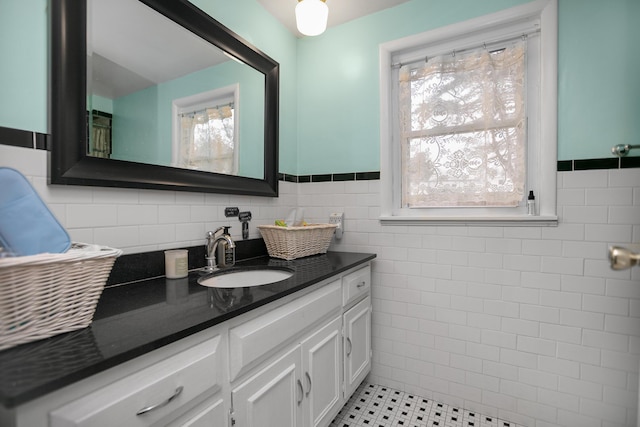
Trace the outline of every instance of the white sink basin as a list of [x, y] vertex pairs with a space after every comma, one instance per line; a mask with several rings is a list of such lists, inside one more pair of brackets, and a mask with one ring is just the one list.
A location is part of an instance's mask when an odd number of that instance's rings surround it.
[[215, 273], [211, 276], [209, 276], [198, 279], [198, 283], [204, 286], [216, 288], [232, 288], [258, 286], [278, 282], [286, 279], [292, 276], [293, 272], [289, 270], [281, 269], [266, 268], [262, 269], [240, 270], [223, 271]]

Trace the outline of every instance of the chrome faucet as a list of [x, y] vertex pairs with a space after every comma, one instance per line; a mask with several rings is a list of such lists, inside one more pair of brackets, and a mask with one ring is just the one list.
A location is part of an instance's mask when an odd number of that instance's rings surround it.
[[235, 247], [235, 243], [228, 234], [223, 234], [217, 237], [216, 238], [216, 234], [220, 231], [224, 230], [224, 227], [220, 227], [214, 231], [208, 231], [207, 233], [205, 249], [206, 247], [206, 253], [205, 257], [207, 261], [207, 265], [203, 270], [210, 272], [214, 271], [218, 268], [218, 264], [219, 260], [216, 260], [216, 255], [215, 255], [218, 244], [221, 240], [225, 240], [229, 248], [234, 249]]

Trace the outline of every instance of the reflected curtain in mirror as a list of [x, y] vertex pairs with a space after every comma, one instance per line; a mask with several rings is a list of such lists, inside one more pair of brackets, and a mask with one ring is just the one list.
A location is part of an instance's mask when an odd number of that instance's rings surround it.
[[178, 154], [176, 166], [186, 168], [228, 174], [237, 174], [237, 154], [234, 127], [234, 107], [232, 103], [225, 105], [213, 107], [193, 112], [180, 113], [180, 136]]

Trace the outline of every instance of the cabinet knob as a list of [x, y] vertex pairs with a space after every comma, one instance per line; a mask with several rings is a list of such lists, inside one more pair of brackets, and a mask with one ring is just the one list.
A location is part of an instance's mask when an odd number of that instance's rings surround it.
[[183, 389], [183, 386], [180, 386], [175, 390], [174, 394], [164, 401], [157, 404], [151, 405], [141, 409], [135, 414], [138, 415], [142, 415], [164, 406], [168, 404], [182, 393]]

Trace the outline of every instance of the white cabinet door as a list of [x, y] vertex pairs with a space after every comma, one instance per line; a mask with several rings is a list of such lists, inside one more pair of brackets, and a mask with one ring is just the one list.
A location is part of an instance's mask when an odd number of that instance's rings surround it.
[[342, 381], [341, 344], [341, 334], [342, 318], [339, 316], [302, 342], [303, 374], [303, 382], [305, 386], [305, 421], [304, 425], [314, 427], [324, 425], [328, 425], [335, 413], [334, 409], [342, 404], [341, 387]]
[[298, 427], [302, 425], [302, 404], [304, 397], [304, 391], [301, 379], [301, 353], [299, 345], [232, 390], [233, 419], [235, 427], [264, 427], [268, 426], [289, 427]]
[[345, 398], [349, 398], [371, 369], [371, 298], [367, 297], [344, 314], [344, 331], [345, 338], [344, 342]]

